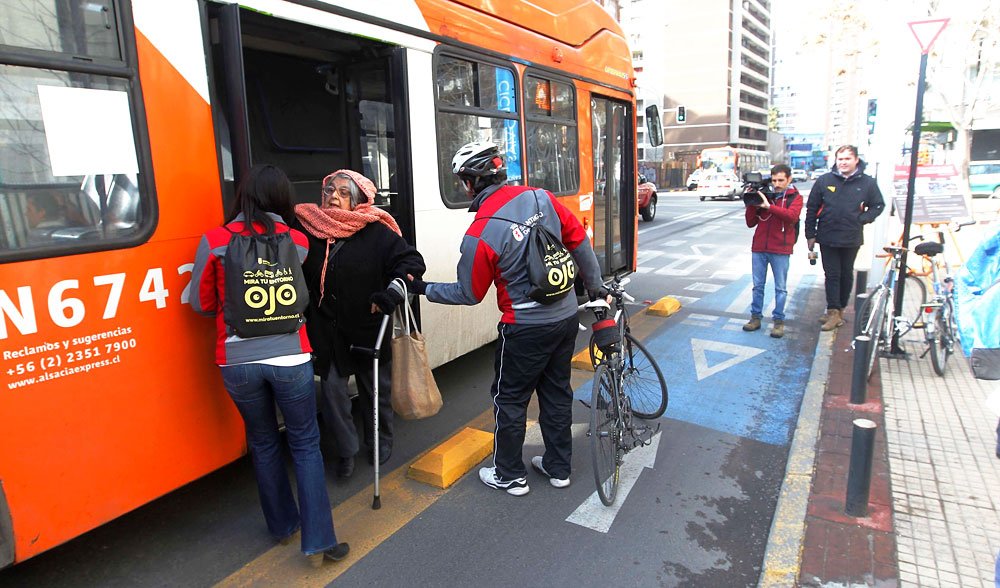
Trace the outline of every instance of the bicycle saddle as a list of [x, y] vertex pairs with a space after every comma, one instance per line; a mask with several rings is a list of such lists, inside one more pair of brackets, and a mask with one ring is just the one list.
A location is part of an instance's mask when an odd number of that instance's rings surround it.
[[944, 248], [942, 243], [931, 241], [927, 241], [919, 244], [914, 247], [914, 252], [920, 255], [930, 257], [942, 253]]

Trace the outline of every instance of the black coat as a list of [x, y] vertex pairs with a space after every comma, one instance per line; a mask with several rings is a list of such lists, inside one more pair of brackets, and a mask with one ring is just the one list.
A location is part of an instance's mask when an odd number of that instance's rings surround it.
[[[358, 363], [363, 357], [348, 351], [351, 344], [371, 348], [376, 340], [383, 315], [377, 312], [372, 315], [370, 297], [374, 293], [385, 290], [393, 279], [399, 277], [405, 279], [408, 273], [418, 277], [422, 276], [426, 268], [422, 257], [418, 251], [382, 223], [374, 222], [361, 229], [351, 237], [342, 240], [343, 244], [330, 259], [326, 272], [324, 293], [321, 301], [319, 282], [327, 246], [326, 240], [318, 238], [303, 230], [309, 241], [309, 253], [303, 265], [303, 270], [309, 287], [310, 303], [307, 313], [307, 331], [313, 350], [316, 373], [325, 379], [332, 360], [342, 376], [354, 374], [359, 365], [368, 366], [369, 362]], [[388, 352], [388, 340], [392, 336], [391, 322], [384, 340], [383, 351]], [[329, 246], [332, 252], [335, 242]]]
[[885, 208], [883, 198], [874, 178], [863, 173], [866, 164], [860, 160], [857, 172], [847, 179], [832, 170], [818, 178], [811, 189], [806, 207], [805, 236], [808, 240], [814, 238], [819, 244], [836, 247], [859, 247], [863, 242], [863, 225], [873, 222]]

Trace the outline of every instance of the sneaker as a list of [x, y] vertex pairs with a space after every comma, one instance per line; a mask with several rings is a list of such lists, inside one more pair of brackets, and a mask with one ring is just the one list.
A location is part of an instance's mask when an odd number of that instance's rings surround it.
[[770, 334], [771, 338], [782, 338], [784, 334], [785, 329], [784, 325], [784, 321], [780, 319], [774, 319], [772, 324], [772, 328]]
[[562, 479], [553, 477], [547, 472], [543, 466], [543, 460], [542, 456], [534, 456], [531, 460], [531, 464], [534, 469], [541, 474], [548, 477], [551, 485], [557, 488], [564, 488], [570, 486], [570, 479], [568, 478]]
[[493, 488], [505, 490], [509, 494], [516, 496], [523, 496], [529, 492], [529, 487], [527, 483], [526, 478], [522, 477], [511, 480], [504, 480], [497, 475], [495, 467], [484, 467], [479, 470], [479, 477], [484, 484]]
[[761, 317], [752, 317], [742, 328], [743, 331], [755, 331], [761, 328]]
[[343, 542], [323, 552], [308, 555], [307, 558], [312, 567], [317, 568], [322, 566], [324, 560], [339, 561], [343, 560], [350, 552], [349, 543]]

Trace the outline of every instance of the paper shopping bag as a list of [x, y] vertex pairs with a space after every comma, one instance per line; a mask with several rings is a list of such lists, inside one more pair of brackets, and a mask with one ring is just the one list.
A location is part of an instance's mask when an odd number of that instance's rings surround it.
[[391, 402], [393, 410], [404, 419], [421, 419], [435, 415], [444, 404], [428, 362], [424, 338], [417, 329], [408, 298], [404, 294], [404, 301], [393, 314], [394, 336], [390, 343], [392, 355], [392, 383]]

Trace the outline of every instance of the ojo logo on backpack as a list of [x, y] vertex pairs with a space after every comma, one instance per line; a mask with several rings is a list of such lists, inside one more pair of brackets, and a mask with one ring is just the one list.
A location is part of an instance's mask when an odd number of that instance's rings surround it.
[[224, 259], [225, 271], [225, 292], [224, 319], [228, 327], [240, 337], [247, 338], [296, 332], [304, 322], [303, 314], [308, 303], [308, 294], [295, 246], [290, 232], [268, 235], [242, 235], [233, 233]]

